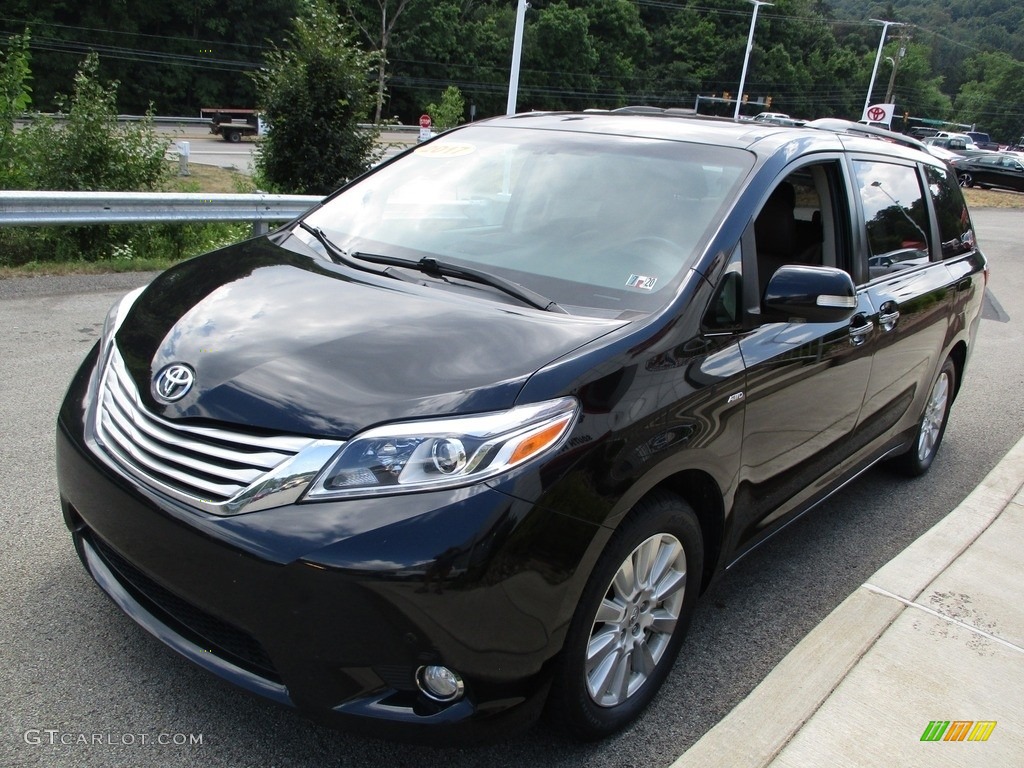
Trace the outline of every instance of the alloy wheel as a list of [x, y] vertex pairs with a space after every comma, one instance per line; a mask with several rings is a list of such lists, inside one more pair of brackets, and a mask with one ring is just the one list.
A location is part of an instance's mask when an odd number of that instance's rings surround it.
[[917, 452], [918, 459], [923, 462], [929, 458], [935, 451], [941, 436], [948, 408], [950, 389], [950, 377], [944, 370], [937, 379], [929, 396], [918, 437]]
[[585, 668], [587, 690], [593, 702], [602, 707], [614, 707], [624, 702], [643, 686], [665, 653], [679, 619], [686, 590], [686, 554], [680, 541], [672, 534], [660, 533], [647, 538], [620, 564], [597, 611], [587, 646]]

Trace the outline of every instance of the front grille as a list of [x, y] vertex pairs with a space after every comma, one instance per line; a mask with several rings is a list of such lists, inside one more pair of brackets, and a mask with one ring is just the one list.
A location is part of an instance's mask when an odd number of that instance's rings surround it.
[[101, 539], [87, 530], [82, 534], [125, 589], [149, 612], [188, 640], [233, 664], [279, 684], [280, 678], [271, 660], [259, 642], [246, 632], [205, 612], [161, 586], [130, 563]]
[[149, 412], [142, 405], [137, 390], [116, 347], [111, 352], [102, 380], [96, 427], [97, 435], [108, 455], [120, 466], [139, 478], [207, 504], [221, 504], [237, 496], [261, 478], [314, 442], [308, 438], [288, 436], [263, 436], [220, 428], [188, 426], [169, 421]]

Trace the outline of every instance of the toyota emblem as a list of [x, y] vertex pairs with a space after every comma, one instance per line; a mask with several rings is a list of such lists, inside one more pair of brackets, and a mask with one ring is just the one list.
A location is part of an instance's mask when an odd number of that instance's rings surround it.
[[158, 373], [154, 380], [154, 392], [159, 399], [169, 403], [177, 401], [184, 397], [191, 389], [195, 380], [195, 373], [190, 366], [178, 362], [167, 366]]

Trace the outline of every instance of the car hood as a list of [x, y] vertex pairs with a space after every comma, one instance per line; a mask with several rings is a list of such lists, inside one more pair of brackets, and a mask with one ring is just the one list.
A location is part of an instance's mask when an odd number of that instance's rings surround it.
[[[505, 409], [512, 405], [527, 378], [545, 364], [622, 325], [622, 321], [595, 320], [518, 308], [500, 301], [480, 301], [437, 287], [426, 287], [340, 268], [261, 237], [191, 260], [163, 273], [138, 297], [116, 334], [117, 347], [147, 409], [166, 418], [223, 422], [265, 430], [345, 439], [367, 426], [387, 421]], [[152, 381], [166, 366], [180, 362], [195, 370], [195, 384], [183, 398], [171, 404], [155, 399]]]

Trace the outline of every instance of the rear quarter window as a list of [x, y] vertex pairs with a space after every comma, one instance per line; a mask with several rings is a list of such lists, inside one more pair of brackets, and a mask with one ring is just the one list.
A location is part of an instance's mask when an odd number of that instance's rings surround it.
[[945, 169], [928, 166], [926, 170], [930, 194], [934, 204], [939, 232], [942, 259], [949, 259], [973, 251], [975, 247], [975, 239], [972, 223], [961, 190], [954, 177], [953, 173]]
[[877, 161], [858, 161], [854, 165], [865, 220], [869, 250], [869, 273], [873, 279], [896, 269], [901, 269], [929, 261], [930, 247], [928, 206], [916, 166]]

